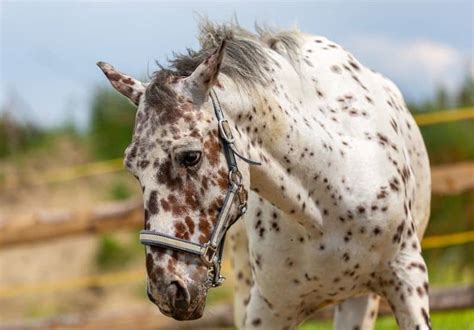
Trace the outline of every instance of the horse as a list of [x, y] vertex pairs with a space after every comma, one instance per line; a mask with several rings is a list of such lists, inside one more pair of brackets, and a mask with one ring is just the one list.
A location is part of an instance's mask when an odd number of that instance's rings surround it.
[[202, 317], [208, 289], [221, 285], [220, 266], [225, 238], [228, 233], [236, 282], [234, 316], [235, 327], [249, 329], [293, 329], [323, 306], [336, 304], [334, 325], [335, 329], [370, 329], [374, 327], [380, 296], [387, 299], [400, 329], [430, 329], [427, 267], [422, 256], [420, 243], [429, 219], [431, 182], [428, 156], [421, 134], [398, 89], [393, 82], [366, 67], [341, 46], [323, 37], [292, 30], [275, 30], [257, 27], [255, 32], [249, 32], [235, 23], [217, 24], [205, 20], [200, 26], [201, 50], [176, 55], [167, 68], [161, 66], [145, 84], [103, 62], [97, 63], [114, 88], [137, 107], [133, 138], [125, 152], [124, 165], [140, 182], [144, 203], [144, 229], [139, 236], [146, 249], [147, 290], [149, 298], [165, 315], [180, 320], [193, 320]]

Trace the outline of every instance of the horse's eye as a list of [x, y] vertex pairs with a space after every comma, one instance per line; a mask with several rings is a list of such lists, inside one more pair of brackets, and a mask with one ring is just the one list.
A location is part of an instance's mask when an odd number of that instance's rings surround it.
[[201, 152], [199, 151], [188, 151], [190, 152], [185, 152], [180, 155], [179, 160], [182, 165], [188, 167], [192, 167], [196, 165], [200, 162], [201, 158]]

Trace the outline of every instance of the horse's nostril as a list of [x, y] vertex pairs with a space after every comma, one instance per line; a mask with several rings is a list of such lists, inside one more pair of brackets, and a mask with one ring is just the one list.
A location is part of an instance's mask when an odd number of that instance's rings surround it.
[[190, 296], [188, 291], [186, 287], [183, 282], [177, 281], [172, 281], [169, 286], [167, 292], [170, 304], [174, 308], [178, 309], [183, 310], [187, 309], [190, 303]]

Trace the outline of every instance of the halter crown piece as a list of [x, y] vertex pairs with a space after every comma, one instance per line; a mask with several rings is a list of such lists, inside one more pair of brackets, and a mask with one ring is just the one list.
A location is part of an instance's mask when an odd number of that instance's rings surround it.
[[[218, 215], [216, 224], [214, 228], [209, 241], [205, 244], [201, 244], [185, 240], [148, 230], [141, 230], [139, 238], [142, 245], [158, 246], [194, 254], [199, 255], [208, 269], [209, 276], [208, 281], [208, 285], [212, 287], [217, 287], [221, 285], [225, 279], [220, 274], [221, 265], [225, 236], [228, 230], [247, 210], [247, 205], [248, 193], [242, 183], [242, 175], [238, 168], [235, 156], [252, 165], [261, 165], [261, 163], [248, 159], [236, 151], [234, 144], [235, 140], [229, 123], [225, 118], [220, 103], [214, 90], [211, 90], [210, 96], [218, 123], [219, 135], [228, 168], [229, 185], [223, 205]], [[236, 216], [231, 211], [234, 201], [238, 201], [238, 212]]]

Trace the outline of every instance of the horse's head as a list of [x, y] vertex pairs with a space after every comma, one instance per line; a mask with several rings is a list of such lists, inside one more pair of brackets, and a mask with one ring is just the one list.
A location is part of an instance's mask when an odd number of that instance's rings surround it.
[[[177, 77], [164, 70], [159, 71], [150, 83], [146, 84], [119, 72], [109, 65], [102, 62], [98, 64], [116, 90], [131, 100], [138, 107], [132, 141], [125, 153], [125, 166], [139, 181], [143, 191], [145, 215], [144, 224], [146, 230], [204, 245], [209, 241], [230, 185], [229, 170], [221, 146], [217, 122], [208, 95], [211, 88], [216, 82], [224, 51], [224, 44], [211, 54], [188, 77]], [[164, 314], [180, 320], [196, 319], [202, 315], [209, 286], [208, 266], [199, 255], [163, 246], [146, 245], [146, 267], [148, 275], [148, 296]], [[248, 182], [248, 166], [239, 165], [245, 182]], [[233, 205], [231, 211], [237, 216], [237, 206]]]

